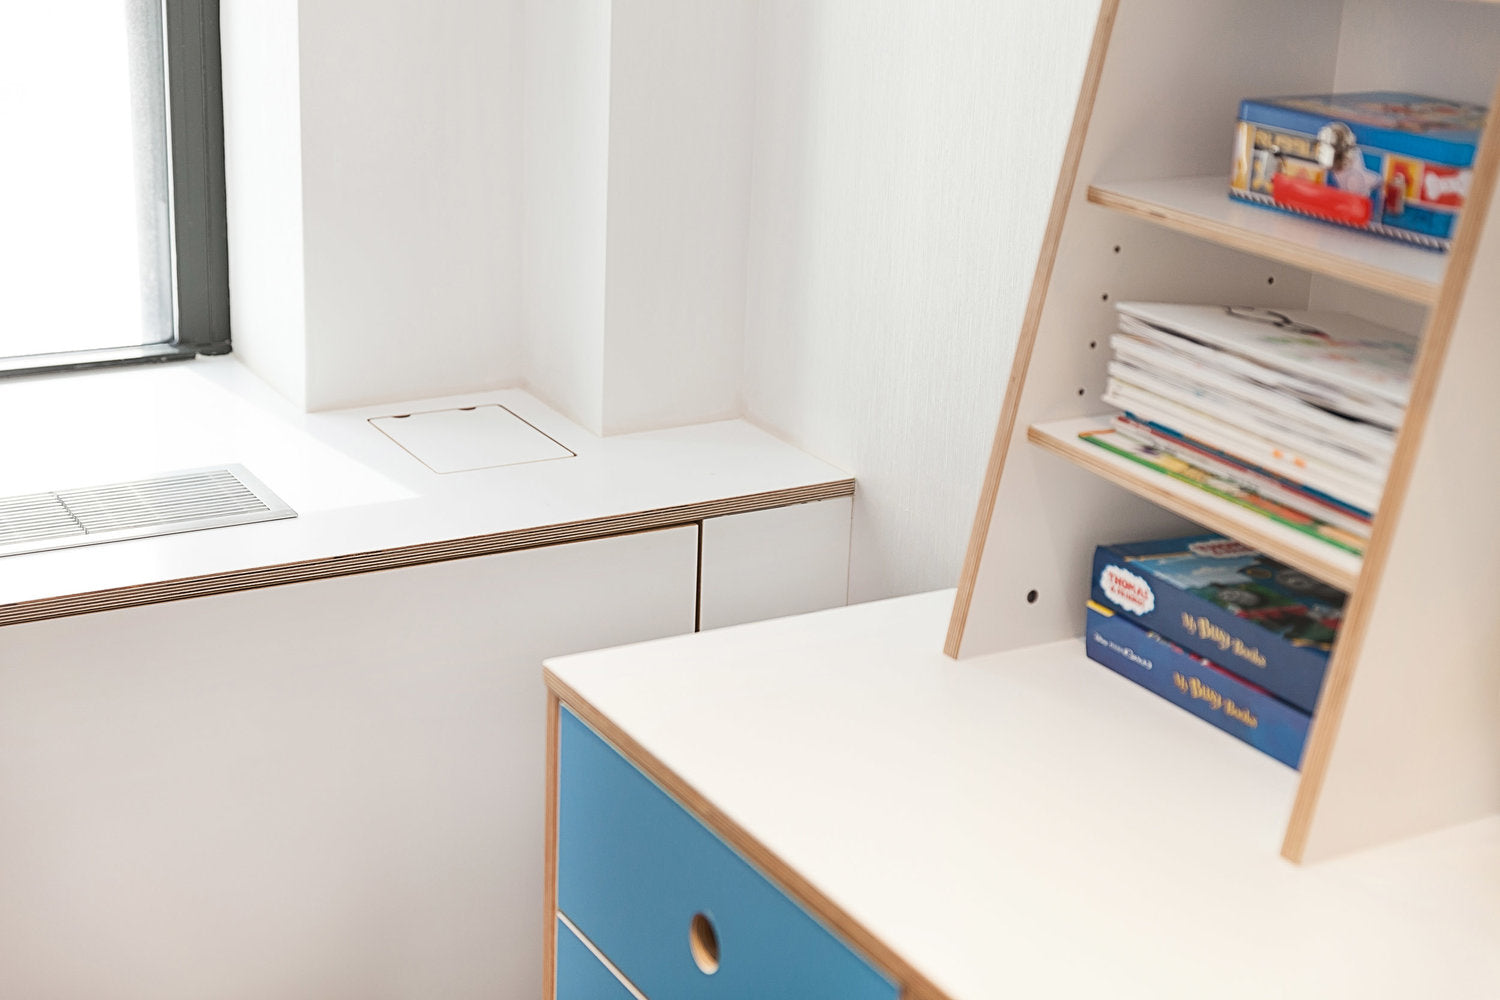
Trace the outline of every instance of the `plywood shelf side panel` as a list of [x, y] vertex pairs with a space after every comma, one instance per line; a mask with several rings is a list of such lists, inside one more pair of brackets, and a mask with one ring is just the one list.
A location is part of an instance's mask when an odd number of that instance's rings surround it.
[[1500, 308], [1500, 215], [1494, 204], [1500, 171], [1500, 99], [1496, 93], [1475, 167], [1473, 182], [1443, 288], [1417, 359], [1412, 395], [1361, 578], [1347, 610], [1309, 742], [1283, 854], [1294, 861], [1325, 858], [1500, 811], [1500, 625], [1487, 575], [1500, 561], [1500, 520], [1494, 516], [1492, 499], [1500, 490], [1500, 415], [1493, 403], [1500, 353], [1495, 327]]

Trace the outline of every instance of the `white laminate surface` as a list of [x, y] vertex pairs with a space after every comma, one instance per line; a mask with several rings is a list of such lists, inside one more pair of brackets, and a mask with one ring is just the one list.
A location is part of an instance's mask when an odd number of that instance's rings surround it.
[[559, 678], [955, 1000], [1013, 997], [1204, 998], [1492, 998], [1500, 971], [1500, 818], [1484, 820], [1375, 851], [1299, 869], [1277, 854], [1298, 778], [1292, 771], [1086, 659], [1077, 640], [961, 661], [940, 654], [953, 592], [941, 592], [548, 661]]
[[489, 404], [371, 418], [370, 423], [435, 473], [446, 474], [573, 457], [572, 453], [499, 405]]
[[1089, 200], [1204, 238], [1379, 290], [1416, 302], [1435, 303], [1447, 262], [1446, 254], [1233, 199], [1228, 195], [1228, 176], [1215, 175], [1097, 184], [1090, 189]]
[[[293, 520], [7, 557], [0, 561], [0, 621], [15, 606], [69, 595], [147, 586], [240, 571], [581, 522], [847, 480], [848, 474], [795, 449], [741, 420], [602, 438], [583, 430], [520, 389], [505, 389], [323, 413], [304, 413], [269, 389], [229, 356], [141, 368], [11, 381], [0, 392], [0, 427], [5, 427], [0, 496], [129, 480], [168, 471], [240, 462], [299, 513]], [[436, 473], [370, 423], [370, 418], [493, 404], [502, 406], [578, 457], [447, 474]]]
[[699, 626], [705, 630], [848, 604], [852, 497], [839, 498], [707, 519], [703, 522]]

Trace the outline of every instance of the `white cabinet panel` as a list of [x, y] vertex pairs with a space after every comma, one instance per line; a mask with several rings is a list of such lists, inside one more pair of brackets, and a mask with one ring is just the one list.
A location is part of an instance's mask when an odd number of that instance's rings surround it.
[[0, 983], [0, 996], [247, 1000], [484, 998], [540, 996], [545, 719], [541, 661], [546, 656], [692, 631], [698, 531], [689, 527], [0, 628]]
[[707, 629], [835, 607], [847, 604], [850, 531], [853, 498], [846, 497], [704, 520], [699, 627]]

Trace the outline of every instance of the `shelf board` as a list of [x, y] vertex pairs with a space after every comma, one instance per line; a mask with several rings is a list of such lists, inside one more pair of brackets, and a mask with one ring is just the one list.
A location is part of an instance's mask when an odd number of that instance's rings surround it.
[[1436, 303], [1447, 262], [1446, 255], [1234, 200], [1228, 196], [1225, 177], [1209, 176], [1092, 185], [1088, 190], [1088, 201], [1170, 229], [1424, 305]]
[[1208, 528], [1234, 538], [1345, 591], [1352, 590], [1360, 573], [1361, 558], [1192, 486], [1162, 474], [1078, 438], [1080, 432], [1109, 427], [1109, 416], [1096, 416], [1031, 425], [1027, 440], [1129, 491]]

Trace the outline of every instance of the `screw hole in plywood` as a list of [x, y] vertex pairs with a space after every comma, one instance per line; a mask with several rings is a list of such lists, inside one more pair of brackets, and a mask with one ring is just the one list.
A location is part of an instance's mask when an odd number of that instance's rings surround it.
[[1039, 595], [1037, 590], [1033, 589], [1027, 592], [1026, 597], [1027, 604], [1034, 604], [1037, 602]]
[[1274, 285], [1275, 281], [1274, 276], [1268, 276], [1267, 281], [1267, 285]]
[[1086, 394], [1086, 389], [1083, 387], [1079, 387], [1077, 390], [1077, 395], [1081, 397]]
[[1113, 245], [1113, 253], [1118, 254], [1121, 252], [1121, 245]]
[[700, 912], [693, 916], [690, 924], [689, 939], [690, 950], [695, 964], [704, 975], [711, 975], [717, 972], [720, 964], [719, 942], [716, 930], [712, 922], [706, 914]]
[[1091, 340], [1088, 345], [1090, 350], [1095, 350], [1097, 347], [1097, 341], [1093, 341]]
[[1105, 302], [1109, 301], [1109, 295], [1108, 291], [1101, 294], [1101, 301], [1105, 301]]

